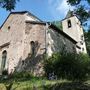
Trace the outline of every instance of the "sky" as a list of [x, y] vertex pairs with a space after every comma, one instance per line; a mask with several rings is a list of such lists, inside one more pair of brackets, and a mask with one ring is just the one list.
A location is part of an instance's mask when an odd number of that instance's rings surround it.
[[[68, 3], [66, 1], [68, 0], [20, 0], [20, 2], [17, 2], [15, 9], [15, 10], [12, 11], [28, 11], [33, 14], [39, 18], [44, 21], [49, 21], [62, 20], [65, 16], [67, 12], [69, 9], [74, 9], [70, 6], [66, 4]], [[4, 9], [0, 8], [0, 27], [5, 20], [9, 14], [9, 12]]]

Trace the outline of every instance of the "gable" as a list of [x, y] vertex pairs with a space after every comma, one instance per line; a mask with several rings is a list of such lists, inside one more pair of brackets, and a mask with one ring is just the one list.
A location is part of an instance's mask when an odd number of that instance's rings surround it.
[[25, 16], [21, 19], [23, 19], [27, 21], [41, 21], [41, 20], [29, 12], [27, 11], [23, 11], [19, 12], [11, 12], [8, 16], [4, 22], [1, 26], [0, 28], [4, 27], [3, 26], [8, 20], [11, 16], [15, 16], [12, 18], [17, 18], [19, 16]]
[[25, 17], [26, 21], [37, 21], [41, 22], [43, 20], [40, 20], [40, 19], [29, 12], [26, 13], [26, 19]]
[[11, 23], [14, 23], [12, 24], [16, 23], [16, 21], [20, 20], [18, 19], [23, 19], [23, 20], [25, 19], [21, 17], [24, 17], [20, 14], [14, 14], [10, 13], [4, 22], [1, 26], [2, 27], [0, 27], [2, 31], [3, 27], [5, 28], [9, 28], [7, 27], [11, 25]]

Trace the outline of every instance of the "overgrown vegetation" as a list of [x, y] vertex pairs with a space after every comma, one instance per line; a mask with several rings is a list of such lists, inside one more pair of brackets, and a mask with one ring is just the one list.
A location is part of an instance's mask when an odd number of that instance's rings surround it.
[[[56, 80], [48, 80], [44, 78], [40, 77], [41, 78], [36, 77], [32, 76], [34, 77], [29, 76], [31, 77], [27, 77], [27, 74], [26, 76], [24, 71], [23, 73], [21, 72], [22, 73], [17, 73], [17, 75], [13, 76], [16, 78], [9, 78], [8, 80], [4, 80], [4, 82], [1, 82], [0, 85], [0, 90], [89, 90], [90, 88], [89, 83], [90, 85], [90, 82], [86, 83], [88, 82], [83, 83], [75, 82], [68, 80], [64, 79]], [[21, 77], [22, 75], [23, 77], [21, 79]], [[20, 74], [23, 74], [21, 75], [20, 77]]]
[[[35, 81], [38, 81], [38, 80], [40, 81], [41, 79], [38, 77], [33, 76], [30, 72], [23, 71], [23, 72], [14, 72], [13, 74], [6, 75], [6, 73], [0, 77], [0, 82], [2, 85], [1, 86], [3, 85], [3, 87], [4, 89], [2, 89], [2, 90], [16, 90], [16, 88], [20, 87], [21, 88], [21, 87], [19, 86], [21, 82], [27, 82], [27, 81], [31, 81], [31, 83], [34, 83]], [[31, 86], [29, 87], [30, 90], [33, 86]], [[28, 88], [26, 84], [26, 87]], [[22, 89], [20, 89], [20, 90], [22, 90]], [[24, 85], [25, 88], [25, 85]], [[1, 90], [1, 87], [0, 90]], [[14, 88], [14, 89], [11, 88]], [[29, 83], [30, 84], [30, 83]], [[23, 86], [22, 86], [23, 87]], [[19, 90], [19, 89], [18, 90]]]
[[55, 53], [57, 54], [53, 54], [52, 56], [45, 60], [44, 65], [44, 69], [46, 73], [46, 75], [49, 79], [50, 74], [53, 73], [55, 74], [53, 75], [56, 75], [58, 79], [63, 78], [61, 79], [75, 80], [73, 81], [77, 80], [79, 81], [86, 80], [89, 75], [90, 69], [90, 60], [88, 55], [82, 54], [68, 53], [64, 54], [66, 53], [60, 54], [62, 53]]
[[[80, 90], [78, 89], [82, 90], [83, 86], [85, 89], [88, 88], [90, 88], [87, 83], [87, 87], [84, 83], [81, 83], [82, 81], [87, 80], [88, 76], [89, 78], [90, 72], [90, 59], [88, 55], [83, 54], [67, 53], [61, 52], [63, 53], [56, 53], [52, 55], [52, 56], [48, 58], [46, 57], [44, 62], [44, 66], [45, 74], [48, 78], [48, 79], [45, 78], [47, 77], [35, 77], [29, 72], [23, 71], [25, 72], [15, 72], [7, 77], [5, 75], [7, 75], [5, 71], [4, 75], [4, 76], [1, 77], [0, 84], [1, 82], [0, 86], [0, 90], [2, 88], [6, 88], [1, 90], [37, 90], [35, 89], [40, 90], [57, 90], [61, 89], [66, 90]], [[52, 80], [47, 80], [49, 79], [50, 79]], [[77, 86], [79, 85], [80, 87]], [[88, 90], [90, 89], [86, 89]]]
[[90, 57], [90, 28], [89, 26], [88, 32], [84, 32], [85, 38], [86, 43], [87, 51]]
[[[74, 11], [73, 9], [74, 14], [78, 17], [83, 25], [86, 25], [87, 24], [87, 20], [88, 22], [90, 18], [90, 0], [67, 0], [67, 2], [69, 5], [74, 6]], [[89, 26], [90, 26], [90, 25], [89, 24]]]

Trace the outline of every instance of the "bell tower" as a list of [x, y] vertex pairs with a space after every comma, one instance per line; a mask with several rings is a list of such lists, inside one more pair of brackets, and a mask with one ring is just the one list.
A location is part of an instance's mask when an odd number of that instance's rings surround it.
[[76, 41], [77, 41], [77, 45], [76, 46], [80, 47], [78, 48], [80, 49], [76, 48], [78, 53], [79, 52], [87, 53], [86, 46], [84, 38], [83, 27], [82, 29], [81, 23], [78, 18], [74, 15], [72, 11], [69, 10], [65, 18], [65, 19], [62, 20], [63, 33], [64, 32], [67, 34]]

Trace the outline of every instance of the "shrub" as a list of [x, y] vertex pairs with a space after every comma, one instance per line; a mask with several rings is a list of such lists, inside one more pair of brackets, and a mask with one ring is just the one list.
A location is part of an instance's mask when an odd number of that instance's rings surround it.
[[0, 77], [0, 82], [4, 81], [8, 79], [8, 69], [7, 71], [6, 69], [2, 71], [2, 75]]
[[21, 79], [21, 78], [28, 79], [32, 77], [33, 77], [31, 73], [29, 72], [24, 71], [22, 72], [17, 72], [13, 73], [12, 78]]
[[8, 70], [3, 70], [2, 73], [2, 75], [8, 75]]
[[55, 68], [54, 65], [58, 60], [60, 57], [59, 53], [54, 53], [52, 56], [47, 59], [45, 59], [44, 64], [44, 69], [46, 73], [46, 76], [49, 76], [50, 73], [54, 72]]
[[60, 54], [62, 53], [55, 53], [57, 54], [53, 54], [52, 56], [45, 60], [44, 65], [44, 69], [46, 73], [47, 78], [48, 77], [50, 73], [54, 72], [55, 74], [55, 76], [56, 74], [58, 78], [61, 78], [75, 80], [83, 80], [87, 78], [87, 75], [89, 75], [90, 69], [90, 63], [89, 56], [84, 54], [69, 53], [64, 54], [66, 53]]

